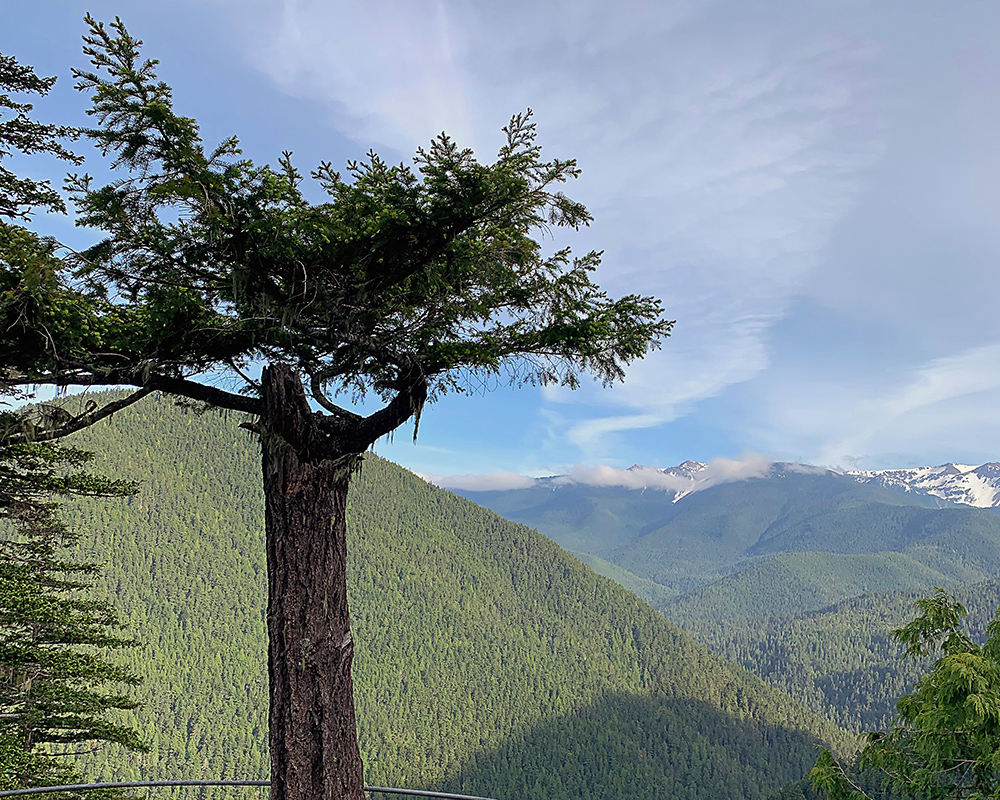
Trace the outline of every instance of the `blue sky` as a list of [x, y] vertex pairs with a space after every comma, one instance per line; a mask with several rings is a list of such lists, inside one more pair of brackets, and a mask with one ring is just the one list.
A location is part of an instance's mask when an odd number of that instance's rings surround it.
[[[71, 90], [70, 65], [79, 65], [84, 10], [106, 20], [119, 13], [172, 86], [178, 111], [198, 119], [207, 142], [238, 134], [249, 157], [271, 163], [287, 148], [304, 171], [325, 159], [340, 164], [373, 148], [390, 161], [406, 160], [443, 129], [488, 161], [499, 145], [501, 128], [513, 113], [532, 107], [546, 155], [577, 158], [584, 174], [567, 190], [596, 216], [592, 227], [565, 240], [578, 252], [605, 250], [598, 281], [613, 293], [656, 294], [678, 325], [662, 350], [630, 368], [626, 383], [609, 391], [590, 384], [575, 392], [485, 386], [482, 393], [445, 399], [424, 414], [417, 446], [407, 428], [375, 449], [411, 469], [439, 475], [504, 472], [535, 475], [569, 471], [573, 465], [659, 465], [759, 453], [774, 459], [863, 468], [1000, 460], [1000, 203], [999, 4], [880, 0], [655, 3], [368, 0], [363, 2], [216, 0], [128, 3], [0, 0], [0, 50], [61, 79], [55, 92], [36, 106], [43, 117], [81, 120], [86, 98]], [[69, 243], [82, 243], [87, 234], [58, 219], [44, 223]], [[61, 166], [31, 163], [40, 174]]]

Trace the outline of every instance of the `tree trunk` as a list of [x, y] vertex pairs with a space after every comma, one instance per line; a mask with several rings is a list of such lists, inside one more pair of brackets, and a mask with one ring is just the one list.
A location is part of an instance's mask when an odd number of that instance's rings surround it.
[[268, 655], [270, 694], [269, 731], [272, 800], [363, 800], [362, 760], [358, 749], [351, 669], [354, 649], [351, 636], [346, 587], [346, 504], [351, 468], [357, 456], [350, 454], [342, 458], [323, 452], [318, 420], [309, 410], [300, 380], [284, 365], [265, 368], [262, 382], [264, 413], [261, 420], [265, 501], [268, 584]]

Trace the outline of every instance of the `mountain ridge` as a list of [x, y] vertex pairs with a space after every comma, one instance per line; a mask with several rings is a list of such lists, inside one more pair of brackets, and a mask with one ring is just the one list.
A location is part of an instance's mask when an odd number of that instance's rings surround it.
[[873, 483], [907, 492], [918, 492], [937, 497], [952, 503], [980, 508], [1000, 508], [1000, 462], [989, 462], [976, 466], [948, 462], [939, 466], [897, 469], [850, 471], [846, 473], [860, 482]]
[[[670, 467], [651, 467], [636, 463], [624, 470], [602, 467], [581, 470], [580, 474], [554, 475], [530, 479], [532, 486], [556, 489], [569, 485], [616, 486], [629, 489], [672, 491], [675, 503], [690, 495], [718, 485], [746, 480], [783, 477], [794, 474], [824, 474], [849, 476], [861, 484], [879, 485], [885, 488], [937, 498], [943, 502], [982, 508], [1000, 508], [1000, 462], [986, 462], [980, 465], [968, 465], [951, 462], [935, 466], [873, 470], [841, 470], [796, 462], [754, 460], [745, 462], [717, 459], [707, 463], [689, 460]], [[496, 490], [457, 488], [463, 495]], [[443, 488], [450, 488], [445, 481]]]

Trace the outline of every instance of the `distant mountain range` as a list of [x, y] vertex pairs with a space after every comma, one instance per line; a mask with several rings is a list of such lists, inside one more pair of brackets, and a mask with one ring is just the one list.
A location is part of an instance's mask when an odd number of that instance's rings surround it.
[[573, 475], [541, 478], [526, 488], [459, 493], [507, 518], [535, 528], [577, 554], [588, 566], [625, 586], [721, 654], [734, 659], [813, 709], [852, 729], [880, 727], [891, 717], [895, 702], [920, 671], [920, 665], [905, 664], [887, 632], [912, 618], [912, 602], [939, 586], [959, 593], [982, 630], [1000, 600], [994, 580], [1000, 572], [1000, 516], [996, 499], [1000, 485], [1000, 465], [991, 463], [977, 467], [957, 464], [902, 470], [842, 472], [800, 464], [760, 462], [688, 462], [664, 469], [636, 465], [628, 470], [578, 468]]
[[[693, 493], [724, 483], [753, 479], [782, 477], [793, 474], [813, 474], [846, 475], [863, 484], [870, 484], [894, 490], [925, 495], [954, 504], [983, 508], [1000, 508], [1000, 462], [988, 462], [978, 466], [953, 463], [902, 469], [848, 471], [844, 472], [816, 466], [789, 462], [762, 462], [749, 464], [719, 459], [708, 464], [691, 460], [666, 468], [649, 467], [637, 464], [625, 470], [598, 468], [583, 476], [552, 476], [535, 479], [535, 485], [549, 488], [578, 483], [603, 486], [620, 486], [633, 489], [658, 489], [672, 493], [672, 501], [676, 502]], [[737, 469], [727, 468], [726, 464], [739, 465]]]
[[[565, 478], [544, 478], [523, 489], [459, 493], [511, 520], [533, 527], [572, 551], [602, 560], [677, 595], [686, 595], [700, 609], [718, 603], [721, 616], [759, 615], [808, 611], [861, 594], [973, 582], [994, 576], [1000, 568], [1000, 516], [994, 510], [959, 504], [926, 491], [889, 484], [872, 475], [854, 476], [805, 465], [780, 463], [726, 468], [715, 463], [702, 467], [691, 462], [665, 470], [641, 467], [598, 474], [603, 486]], [[655, 597], [621, 575], [603, 571], [654, 602]], [[587, 562], [597, 570], [602, 566], [591, 558]], [[733, 478], [742, 470], [747, 479]], [[734, 592], [743, 598], [734, 605]]]

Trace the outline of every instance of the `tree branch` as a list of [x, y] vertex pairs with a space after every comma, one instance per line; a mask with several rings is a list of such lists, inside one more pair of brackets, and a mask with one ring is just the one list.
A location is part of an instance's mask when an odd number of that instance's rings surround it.
[[12, 434], [7, 441], [14, 443], [30, 441], [37, 442], [51, 441], [62, 438], [92, 425], [100, 420], [108, 417], [120, 410], [133, 404], [154, 391], [154, 389], [143, 387], [124, 398], [109, 403], [95, 411], [86, 411], [82, 414], [72, 418], [57, 428], [46, 430], [33, 426], [30, 432], [24, 431], [19, 434]]
[[363, 420], [361, 416], [356, 414], [333, 403], [328, 399], [322, 389], [319, 373], [310, 373], [310, 393], [314, 400], [323, 408], [336, 417], [353, 422], [357, 423]]
[[107, 371], [94, 370], [83, 373], [65, 373], [46, 378], [41, 376], [30, 376], [30, 382], [59, 386], [84, 385], [128, 385], [182, 396], [193, 400], [205, 402], [217, 407], [256, 415], [260, 413], [262, 407], [259, 399], [221, 390], [216, 387], [183, 378], [152, 373], [146, 374], [140, 369], [114, 369]]
[[259, 398], [249, 397], [222, 390], [216, 387], [181, 378], [152, 374], [143, 379], [137, 375], [138, 381], [132, 385], [141, 385], [172, 394], [180, 395], [191, 399], [205, 402], [213, 406], [255, 415], [259, 415], [263, 409]]
[[[77, 385], [86, 386], [135, 386], [142, 392], [107, 405], [92, 420], [97, 421], [132, 403], [154, 390], [198, 401], [220, 408], [256, 415], [261, 414], [262, 406], [260, 399], [226, 391], [213, 386], [184, 378], [144, 372], [140, 369], [87, 369], [81, 366], [78, 371], [69, 371], [46, 375], [37, 374], [19, 375], [13, 382], [8, 377], [8, 382], [22, 384], [31, 383], [61, 387]], [[35, 440], [49, 440], [67, 435], [92, 423], [86, 422], [71, 431], [62, 426], [52, 436], [45, 432], [45, 438]]]
[[416, 415], [418, 419], [427, 398], [428, 390], [427, 381], [424, 376], [419, 376], [409, 388], [399, 392], [390, 403], [380, 410], [362, 419], [350, 428], [345, 439], [345, 452], [362, 452], [383, 436], [394, 430], [405, 422], [412, 416]]

